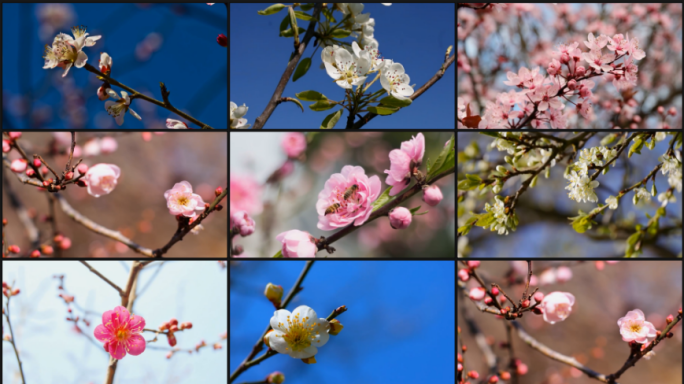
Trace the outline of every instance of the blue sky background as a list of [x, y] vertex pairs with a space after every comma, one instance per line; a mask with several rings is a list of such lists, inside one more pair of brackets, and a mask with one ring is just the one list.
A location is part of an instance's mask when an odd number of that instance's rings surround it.
[[[182, 4], [68, 4], [74, 10], [75, 18], [45, 40], [40, 39], [37, 11], [44, 4], [3, 4], [3, 129], [21, 128], [165, 128], [166, 118], [183, 119], [167, 110], [144, 101], [134, 100], [130, 106], [143, 118], [142, 122], [127, 113], [123, 125], [119, 127], [106, 112], [103, 101], [97, 100], [96, 91], [102, 82], [85, 69], [72, 68], [66, 77], [62, 78], [63, 68], [43, 69], [44, 44], [50, 44], [58, 32], [71, 34], [70, 28], [75, 25], [85, 25], [90, 36], [103, 35], [94, 46], [84, 48], [89, 64], [97, 68], [101, 52], [106, 52], [113, 58], [112, 77], [126, 85], [162, 101], [159, 82], [164, 82], [171, 93], [170, 100], [175, 107], [216, 128], [227, 128], [227, 92], [226, 88], [227, 50], [216, 43], [217, 34], [226, 34], [227, 9], [221, 2], [209, 7], [206, 3]], [[158, 50], [147, 61], [139, 62], [135, 54], [136, 46], [152, 32], [160, 33], [163, 40]], [[27, 113], [21, 113], [21, 105], [29, 106], [33, 113], [46, 117], [41, 124], [28, 122]], [[72, 119], [66, 111], [75, 111], [84, 116], [83, 125]], [[70, 95], [80, 107], [68, 107], [62, 93]], [[31, 89], [31, 100], [19, 98]], [[114, 87], [118, 94], [122, 89]]]
[[[611, 257], [624, 254], [626, 240], [604, 241], [592, 240], [588, 235], [593, 229], [584, 234], [576, 233], [568, 221], [555, 219], [546, 213], [543, 219], [525, 207], [516, 209], [520, 222], [517, 230], [504, 236], [480, 227], [474, 227], [467, 236], [473, 251], [469, 257]], [[625, 175], [625, 164], [628, 164], [627, 186], [631, 186], [644, 178], [659, 162], [658, 158], [666, 152], [673, 136], [668, 135], [666, 139], [657, 143], [653, 150], [644, 147], [640, 155], [634, 154], [629, 160], [624, 152], [607, 174], [598, 176], [599, 187], [595, 190], [600, 203], [605, 204], [605, 198], [619, 194]], [[566, 217], [577, 216], [579, 210], [588, 212], [597, 207], [596, 203], [578, 203], [568, 197], [566, 188], [568, 181], [562, 177], [566, 164], [565, 159], [551, 169], [549, 179], [540, 177], [536, 187], [527, 190], [520, 200], [541, 209], [559, 212]], [[610, 223], [631, 219], [636, 220], [631, 226], [633, 233], [636, 223], [646, 224], [649, 219], [645, 214], [653, 214], [661, 206], [656, 197], [652, 197], [650, 203], [634, 206], [632, 200], [634, 194], [633, 190], [620, 199], [617, 211], [607, 209], [594, 220], [601, 224], [606, 216], [611, 214]], [[482, 152], [486, 150], [491, 161], [500, 161], [507, 152], [500, 152], [489, 147], [494, 138], [472, 132], [459, 132], [456, 137], [459, 152], [476, 139]], [[674, 189], [677, 202], [666, 205], [667, 217], [660, 219], [660, 228], [677, 224], [672, 220], [681, 220], [682, 204], [682, 193]], [[658, 239], [656, 243], [678, 254], [682, 251], [681, 237], [675, 232]], [[506, 182], [499, 196], [513, 196], [520, 187], [521, 179], [516, 177]], [[659, 171], [656, 176], [656, 187], [659, 195], [669, 188], [667, 177]], [[484, 204], [495, 199], [490, 190], [476, 205], [476, 212], [484, 212]], [[600, 147], [600, 139], [608, 134], [602, 132], [591, 138], [583, 148]], [[650, 247], [644, 247], [643, 256], [663, 256]], [[577, 133], [558, 134], [565, 138], [577, 137]], [[650, 192], [652, 184], [650, 178], [646, 188]], [[459, 172], [462, 172], [462, 164], [458, 164]], [[616, 146], [617, 141], [607, 146]]]
[[[58, 295], [59, 280], [52, 276], [64, 274], [64, 287], [69, 295], [75, 296], [75, 304], [84, 309], [99, 313], [87, 317], [91, 323], [89, 328], [79, 321], [79, 326], [91, 333], [101, 322], [101, 313], [121, 304], [119, 293], [77, 261], [2, 261], [3, 280], [21, 289], [21, 293], [11, 299], [10, 310], [13, 330], [22, 361], [26, 382], [53, 384], [102, 383], [110, 359], [98, 341], [98, 347], [73, 330], [73, 322], [66, 321], [67, 305]], [[139, 356], [128, 355], [119, 362], [114, 383], [160, 384], [165, 383], [187, 384], [228, 382], [225, 367], [227, 342], [222, 340], [223, 350], [214, 350], [210, 344], [219, 340], [220, 334], [226, 332], [227, 300], [227, 272], [215, 261], [166, 261], [152, 283], [144, 289], [160, 263], [155, 261], [140, 272], [138, 294], [132, 313], [142, 316], [146, 322], [146, 328], [154, 329], [174, 317], [180, 322], [191, 321], [194, 328], [176, 334], [178, 348], [191, 349], [203, 339], [210, 345], [193, 354], [177, 353], [170, 360], [165, 357], [170, 349], [165, 337], [152, 344]], [[122, 288], [126, 284], [131, 261], [91, 261], [90, 265]], [[13, 349], [9, 343], [3, 341], [3, 383], [15, 383], [18, 369]], [[154, 333], [142, 332], [146, 340], [153, 339]], [[72, 305], [73, 314], [83, 317], [83, 313]], [[3, 316], [4, 332], [9, 332]], [[150, 349], [153, 344], [164, 350]], [[3, 295], [3, 308], [8, 300]]]
[[[454, 353], [455, 281], [454, 261], [316, 261], [302, 284], [304, 288], [286, 309], [291, 311], [300, 305], [306, 305], [317, 311], [317, 315], [324, 318], [341, 305], [346, 305], [349, 310], [338, 317], [344, 328], [340, 334], [332, 337], [316, 356], [317, 364], [309, 365], [285, 355], [276, 355], [251, 368], [240, 376], [236, 382], [263, 380], [271, 372], [282, 371], [288, 384], [316, 383], [336, 384], [417, 383], [449, 383], [455, 381]], [[249, 353], [257, 338], [262, 334], [274, 312], [273, 306], [263, 295], [264, 286], [270, 282], [282, 286], [286, 295], [305, 265], [304, 261], [249, 261], [231, 262], [231, 294], [230, 367], [231, 373]]]
[[[230, 4], [231, 100], [238, 105], [246, 104], [249, 110], [245, 117], [250, 125], [260, 115], [272, 95], [293, 50], [293, 38], [279, 37], [279, 26], [287, 10], [268, 16], [258, 15], [256, 11], [266, 9], [270, 4]], [[432, 4], [428, 3], [398, 4], [387, 7], [377, 3], [366, 3], [362, 13], [369, 13], [376, 22], [374, 36], [379, 42], [380, 55], [402, 64], [417, 90], [435, 74], [443, 62], [447, 47], [454, 44], [455, 15], [454, 4]], [[455, 118], [453, 110], [455, 89], [454, 68], [450, 67], [442, 78], [408, 107], [393, 115], [377, 117], [363, 128], [455, 128]], [[344, 96], [344, 90], [333, 82], [321, 65], [321, 48], [315, 51], [312, 45], [306, 49], [303, 57], [312, 57], [312, 65], [307, 74], [293, 83], [290, 78], [282, 97], [295, 97], [296, 93], [308, 90], [317, 90], [333, 100], [341, 100]], [[319, 112], [312, 111], [308, 106], [312, 102], [303, 102], [304, 114], [295, 103], [285, 103], [278, 106], [266, 124], [264, 128], [318, 128], [325, 117], [338, 109]], [[343, 128], [346, 124], [346, 110], [335, 128]], [[382, 88], [378, 80], [370, 89], [374, 92]], [[308, 27], [308, 23], [300, 20], [299, 25], [304, 28]], [[335, 12], [334, 16], [339, 22], [341, 13]], [[351, 43], [356, 39], [349, 37], [343, 40]]]

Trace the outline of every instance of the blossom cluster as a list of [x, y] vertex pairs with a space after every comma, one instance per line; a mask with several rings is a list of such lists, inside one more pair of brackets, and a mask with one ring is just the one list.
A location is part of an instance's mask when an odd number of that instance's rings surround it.
[[248, 119], [242, 118], [247, 112], [248, 108], [243, 102], [243, 106], [239, 107], [235, 103], [231, 101], [230, 104], [230, 129], [246, 129], [251, 127], [251, 125], [247, 123]]
[[[593, 202], [597, 202], [598, 198], [594, 190], [600, 183], [594, 180], [591, 180], [588, 173], [589, 169], [596, 167], [601, 167], [607, 162], [613, 159], [617, 154], [616, 149], [609, 149], [605, 147], [595, 147], [588, 149], [581, 149], [578, 161], [573, 164], [573, 170], [564, 176], [571, 182], [566, 189], [571, 191], [567, 194], [571, 199], [580, 202], [588, 201]], [[618, 204], [612, 201], [608, 204]], [[616, 162], [612, 162], [614, 167]]]

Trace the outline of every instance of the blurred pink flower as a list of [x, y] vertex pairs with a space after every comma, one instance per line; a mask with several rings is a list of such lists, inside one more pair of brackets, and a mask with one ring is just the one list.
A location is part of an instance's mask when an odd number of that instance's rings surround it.
[[285, 135], [282, 141], [281, 145], [283, 149], [289, 158], [296, 158], [300, 156], [306, 149], [307, 144], [305, 134], [298, 132], [290, 132]]
[[13, 172], [20, 173], [25, 171], [27, 167], [27, 161], [24, 159], [16, 159], [11, 162], [10, 168]]
[[168, 190], [164, 193], [164, 197], [167, 201], [167, 206], [172, 215], [182, 215], [188, 217], [192, 217], [196, 215], [196, 210], [204, 210], [204, 202], [201, 196], [193, 193], [192, 186], [189, 182], [183, 181], [179, 183], [176, 183], [172, 189]]
[[556, 273], [556, 278], [558, 282], [565, 282], [569, 281], [572, 277], [573, 276], [572, 271], [570, 268], [563, 266], [557, 268]]
[[119, 178], [121, 171], [117, 165], [101, 163], [89, 168], [84, 178], [87, 183], [87, 190], [89, 194], [95, 197], [99, 197], [102, 195], [109, 194], [116, 187], [118, 178]]
[[544, 321], [554, 324], [557, 322], [565, 320], [569, 315], [572, 310], [572, 306], [574, 305], [575, 299], [574, 295], [564, 292], [555, 291], [555, 292], [550, 293], [544, 297], [540, 306], [539, 307], [543, 312]]
[[2, 143], [2, 149], [3, 153], [6, 153], [10, 151], [11, 150], [11, 146], [9, 140], [3, 140]]
[[104, 343], [105, 350], [110, 353], [111, 357], [119, 360], [125, 357], [127, 353], [136, 356], [144, 352], [146, 347], [146, 340], [140, 335], [145, 327], [145, 320], [141, 316], [129, 314], [128, 310], [122, 306], [117, 306], [112, 310], [104, 312], [102, 316], [102, 324], [97, 326], [94, 331], [94, 335], [97, 340]]
[[398, 207], [391, 210], [389, 214], [389, 218], [391, 227], [395, 229], [404, 229], [408, 227], [411, 223], [412, 219], [412, 214], [407, 208], [403, 207]]
[[103, 154], [107, 154], [112, 153], [118, 148], [117, 140], [112, 137], [107, 136], [100, 139], [100, 149]]
[[402, 190], [409, 184], [413, 169], [417, 167], [421, 164], [425, 149], [425, 140], [422, 133], [419, 133], [410, 140], [402, 142], [401, 149], [395, 149], [389, 152], [390, 163], [390, 169], [383, 172], [388, 174], [385, 183], [394, 187], [390, 190], [390, 196], [394, 196]]
[[617, 323], [620, 328], [620, 333], [624, 341], [629, 342], [634, 341], [641, 344], [648, 343], [652, 339], [656, 337], [656, 330], [653, 324], [645, 320], [644, 314], [640, 309], [636, 309], [628, 312], [625, 317], [620, 318]]
[[250, 235], [254, 232], [255, 228], [255, 222], [246, 212], [242, 211], [238, 211], [232, 214], [231, 212], [230, 225], [231, 229], [236, 226], [239, 230], [240, 235], [244, 237]]
[[434, 206], [438, 205], [443, 198], [442, 192], [438, 186], [434, 184], [424, 189], [423, 200], [425, 202], [430, 206]]
[[484, 288], [480, 287], [475, 287], [477, 288], [472, 288], [469, 293], [469, 298], [475, 301], [477, 301], [482, 300], [485, 296], [485, 292]]
[[259, 214], [264, 208], [260, 199], [261, 191], [261, 187], [255, 180], [248, 176], [238, 175], [231, 173], [230, 176], [230, 211], [245, 211], [251, 215]]
[[283, 232], [276, 236], [276, 239], [282, 243], [282, 254], [284, 258], [314, 258], [317, 251], [317, 247], [312, 236], [307, 232], [296, 230], [291, 230], [289, 231]]
[[[362, 167], [347, 165], [342, 168], [341, 173], [334, 173], [326, 182], [324, 188], [318, 195], [318, 200], [316, 204], [316, 210], [319, 216], [317, 227], [322, 230], [332, 230], [346, 226], [352, 223], [356, 226], [363, 224], [368, 218], [372, 211], [372, 204], [379, 196], [381, 192], [381, 183], [379, 177], [375, 175], [369, 178]], [[345, 192], [356, 184], [356, 190], [345, 199]], [[332, 214], [325, 212], [334, 205], [338, 205]]]

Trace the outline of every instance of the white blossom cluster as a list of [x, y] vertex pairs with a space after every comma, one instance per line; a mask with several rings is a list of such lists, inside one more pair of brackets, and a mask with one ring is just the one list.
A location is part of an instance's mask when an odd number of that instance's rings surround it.
[[[570, 181], [570, 185], [565, 188], [569, 190], [568, 196], [572, 199], [579, 202], [598, 202], [598, 197], [593, 190], [601, 184], [597, 181], [592, 181], [589, 176], [588, 172], [590, 167], [601, 167], [617, 155], [617, 151], [613, 149], [609, 149], [605, 147], [593, 147], [593, 148], [581, 150], [579, 158], [575, 164], [573, 164], [574, 170], [564, 176]], [[617, 200], [613, 201], [612, 198], [609, 204], [613, 210], [617, 208]]]
[[682, 165], [681, 161], [674, 157], [663, 157], [659, 160], [664, 162], [661, 171], [663, 175], [668, 175], [668, 182], [670, 186], [675, 188], [680, 193], [682, 189]]
[[495, 219], [495, 220], [490, 226], [490, 230], [497, 231], [499, 235], [503, 234], [508, 235], [508, 229], [506, 228], [512, 224], [512, 218], [506, 214], [505, 209], [504, 203], [499, 196], [496, 196], [495, 204], [492, 206], [488, 203], [485, 204], [485, 210], [493, 214]]

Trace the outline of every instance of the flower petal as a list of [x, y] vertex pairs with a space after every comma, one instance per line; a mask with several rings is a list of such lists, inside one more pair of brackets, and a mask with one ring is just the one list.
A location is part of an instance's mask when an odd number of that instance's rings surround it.
[[135, 356], [139, 355], [145, 351], [146, 345], [146, 341], [140, 334], [135, 334], [130, 336], [126, 342], [125, 348], [127, 353], [131, 354], [131, 355]]
[[[114, 336], [110, 330], [108, 328], [101, 324], [96, 327], [94, 331], [94, 336], [98, 341], [102, 342], [106, 342], [114, 338]], [[110, 312], [112, 311], [107, 311]]]
[[125, 358], [126, 352], [123, 343], [116, 341], [111, 341], [109, 345], [109, 349], [108, 350], [111, 356], [112, 357], [118, 360], [121, 360], [124, 356]]
[[136, 315], [132, 315], [129, 320], [128, 324], [128, 328], [130, 332], [137, 333], [141, 333], [146, 324], [145, 320], [140, 316]]

